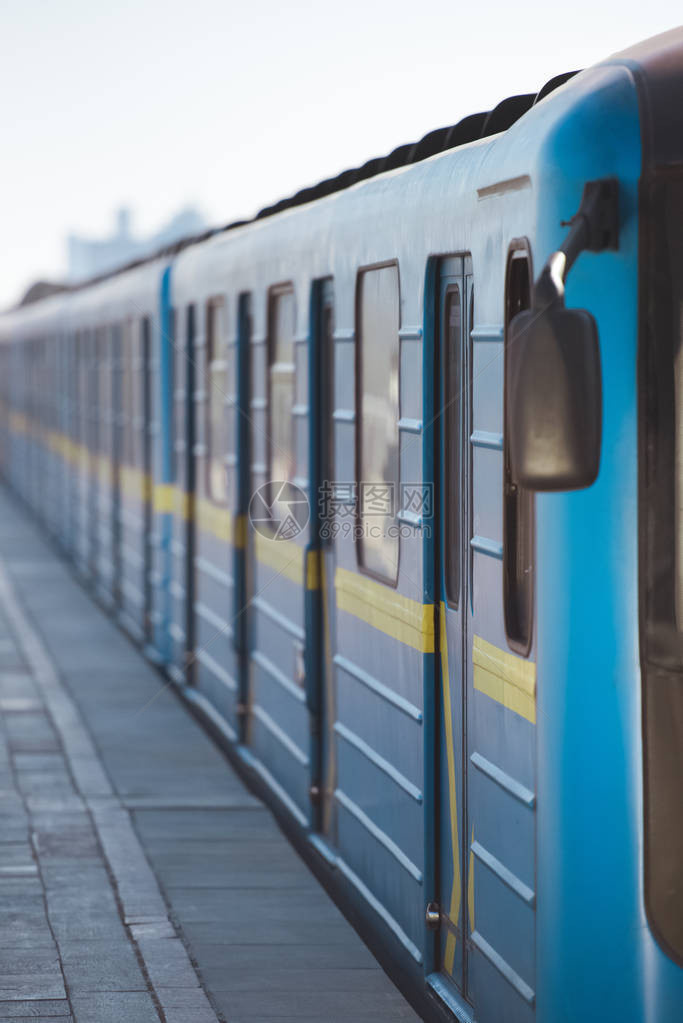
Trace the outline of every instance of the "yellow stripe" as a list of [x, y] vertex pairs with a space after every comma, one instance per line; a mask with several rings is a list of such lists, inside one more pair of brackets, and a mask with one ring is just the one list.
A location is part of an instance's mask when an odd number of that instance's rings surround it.
[[[457, 928], [460, 909], [462, 884], [461, 878], [456, 786], [455, 757], [453, 733], [453, 723], [450, 688], [445, 605], [442, 601], [440, 608], [440, 645], [443, 693], [444, 725], [446, 741], [450, 820], [453, 864], [453, 878], [449, 914], [450, 919]], [[449, 931], [446, 943], [444, 963], [447, 972], [452, 975], [455, 951], [455, 935]]]
[[155, 484], [153, 490], [153, 507], [155, 512], [162, 513], [172, 513], [175, 508], [174, 486], [170, 484]]
[[[188, 521], [192, 514], [192, 497], [174, 484], [154, 484], [152, 479], [139, 468], [120, 464], [118, 469], [121, 492], [126, 496], [152, 502], [154, 510], [159, 513], [178, 513]], [[90, 471], [103, 483], [112, 484], [114, 471], [113, 461], [106, 456], [92, 453], [88, 447], [73, 441], [67, 436], [57, 431], [47, 431], [44, 438], [46, 446], [65, 460], [81, 470]], [[241, 548], [245, 548], [247, 532], [245, 515], [233, 516], [230, 511], [198, 498], [195, 515], [200, 528], [212, 533], [219, 539]], [[29, 420], [23, 413], [15, 411], [10, 414], [10, 427], [15, 432], [31, 434], [35, 431]]]
[[285, 577], [303, 587], [304, 583], [304, 550], [293, 541], [271, 539], [258, 532], [254, 532], [256, 557], [258, 561], [274, 570], [277, 574]]
[[178, 487], [174, 487], [174, 510], [184, 521], [190, 521], [192, 517], [192, 495]]
[[[111, 460], [104, 456], [100, 456], [97, 462], [97, 474], [101, 483], [111, 486], [113, 482], [113, 466]], [[83, 451], [82, 453], [83, 462], [86, 460]]]
[[234, 536], [233, 543], [236, 548], [243, 549], [246, 547], [247, 537], [247, 522], [245, 514], [239, 514], [234, 517]]
[[231, 513], [226, 507], [216, 505], [204, 499], [198, 499], [196, 503], [196, 512], [197, 524], [200, 530], [210, 533], [223, 542], [233, 544], [233, 518]]
[[535, 694], [536, 690], [536, 664], [502, 650], [475, 635], [473, 645], [474, 688], [531, 722], [535, 724], [536, 720]]
[[338, 608], [351, 614], [395, 639], [422, 652], [435, 652], [434, 606], [410, 599], [385, 586], [366, 577], [342, 568], [337, 568], [335, 575], [335, 585]]
[[151, 488], [151, 480], [141, 469], [134, 467], [122, 465], [119, 470], [119, 476], [120, 488], [123, 494], [128, 497], [136, 498], [141, 501], [145, 501], [149, 499], [149, 495]]
[[315, 550], [311, 550], [307, 553], [306, 576], [306, 586], [308, 590], [319, 590], [321, 582], [321, 568], [322, 552]]

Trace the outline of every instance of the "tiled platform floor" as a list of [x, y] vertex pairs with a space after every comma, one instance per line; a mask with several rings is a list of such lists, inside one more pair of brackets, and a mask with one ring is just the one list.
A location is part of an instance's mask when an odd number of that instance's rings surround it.
[[249, 793], [215, 745], [126, 638], [93, 603], [17, 504], [0, 490], [0, 1019], [88, 1023], [253, 1023], [305, 1021], [375, 1023], [418, 1019], [280, 832], [269, 811]]

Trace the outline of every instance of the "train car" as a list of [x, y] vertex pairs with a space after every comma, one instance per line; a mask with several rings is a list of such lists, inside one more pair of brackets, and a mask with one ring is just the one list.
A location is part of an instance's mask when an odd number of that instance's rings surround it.
[[262, 211], [258, 216], [94, 283], [7, 313], [0, 321], [1, 447], [4, 477], [63, 547], [82, 575], [225, 744], [425, 1019], [518, 1023], [586, 1020], [673, 1023], [683, 1017], [683, 730], [681, 461], [683, 257], [683, 30], [676, 30], [460, 123]]

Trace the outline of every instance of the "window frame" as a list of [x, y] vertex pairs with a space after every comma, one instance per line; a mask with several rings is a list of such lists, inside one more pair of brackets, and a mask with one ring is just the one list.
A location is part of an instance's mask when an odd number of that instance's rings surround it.
[[[398, 350], [398, 388], [396, 425], [397, 439], [397, 469], [395, 502], [399, 500], [400, 488], [400, 431], [398, 426], [401, 416], [401, 278], [398, 257], [357, 267], [355, 282], [354, 310], [355, 378], [354, 382], [355, 422], [354, 459], [356, 493], [355, 498], [355, 512], [357, 525], [362, 527], [362, 519], [360, 490], [362, 462], [361, 457], [363, 428], [362, 419], [362, 391], [363, 369], [361, 322], [362, 278], [369, 272], [392, 267], [396, 268], [397, 289], [398, 321], [396, 339]], [[359, 572], [393, 589], [398, 589], [402, 543], [399, 529], [397, 540], [397, 551], [395, 575], [393, 579], [378, 572], [364, 564], [362, 550], [362, 537], [355, 537], [356, 566]], [[398, 525], [398, 516], [395, 503], [394, 521]]]
[[[459, 279], [447, 285], [438, 311], [443, 320], [440, 324], [441, 344], [444, 355], [443, 375], [441, 379], [444, 400], [443, 485], [444, 542], [446, 549], [443, 553], [443, 578], [446, 601], [450, 608], [458, 610], [463, 600], [463, 519], [462, 502], [464, 495], [464, 467], [463, 444], [465, 436], [464, 407], [466, 396], [464, 389], [465, 352], [466, 298], [465, 277], [464, 272]], [[451, 362], [448, 340], [444, 333], [447, 328], [445, 312], [450, 295], [458, 295], [459, 322], [459, 360], [457, 369], [460, 398], [457, 404], [457, 470], [453, 481], [450, 470], [450, 458], [453, 446], [450, 442], [452, 435], [451, 427], [454, 417], [453, 401], [450, 397], [448, 374]], [[455, 568], [455, 595], [450, 589], [451, 578], [449, 556], [450, 549], [457, 551], [457, 564]], [[457, 481], [457, 500], [453, 502], [448, 500], [452, 483]]]
[[[225, 461], [227, 435], [225, 429], [225, 418], [227, 407], [227, 377], [228, 365], [227, 361], [228, 347], [227, 331], [228, 317], [228, 303], [225, 293], [209, 296], [205, 303], [205, 345], [204, 358], [206, 387], [205, 392], [204, 423], [205, 439], [204, 448], [205, 452], [204, 487], [207, 498], [216, 506], [228, 507], [228, 485]], [[213, 439], [211, 394], [213, 385], [213, 374], [218, 368], [222, 368], [223, 380], [222, 402], [224, 435], [220, 459], [224, 472], [224, 494], [217, 497], [212, 486]], [[214, 318], [218, 309], [222, 311], [220, 319], [222, 323], [222, 338], [218, 337], [218, 345], [214, 325]], [[217, 351], [222, 353], [221, 357], [215, 358]]]
[[[292, 339], [292, 357], [293, 391], [292, 410], [296, 402], [296, 354], [297, 296], [294, 284], [291, 280], [272, 285], [267, 291], [266, 367], [266, 402], [267, 406], [266, 427], [266, 483], [273, 483], [273, 409], [271, 376], [272, 368], [275, 363], [275, 347], [274, 312], [278, 300], [286, 295], [291, 295], [294, 303], [294, 327]], [[290, 411], [292, 477], [288, 482], [293, 483], [296, 476], [296, 438], [293, 413]]]
[[[511, 627], [511, 613], [512, 591], [516, 583], [511, 579], [509, 549], [510, 515], [508, 510], [510, 491], [514, 484], [511, 476], [507, 401], [508, 345], [508, 333], [511, 320], [510, 311], [510, 297], [511, 269], [516, 259], [524, 259], [527, 265], [529, 285], [529, 307], [532, 300], [534, 281], [532, 253], [528, 238], [513, 238], [507, 249], [505, 269], [504, 317], [503, 450], [503, 604], [505, 633], [509, 647], [520, 656], [527, 658], [533, 646], [534, 630], [536, 566], [535, 561], [535, 505], [533, 492], [517, 489], [517, 493], [522, 494], [523, 506], [517, 498], [517, 508], [528, 515], [528, 522], [531, 572], [526, 603], [528, 627], [526, 636], [515, 635]], [[516, 534], [516, 540], [523, 531], [518, 528]]]

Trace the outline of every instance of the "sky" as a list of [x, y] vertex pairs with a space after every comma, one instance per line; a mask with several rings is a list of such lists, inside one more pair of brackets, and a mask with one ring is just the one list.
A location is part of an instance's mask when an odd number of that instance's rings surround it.
[[211, 225], [241, 218], [278, 199], [477, 110], [489, 109], [509, 94], [537, 91], [554, 74], [587, 66], [615, 52], [683, 21], [680, 1], [660, 0], [622, 5], [616, 18], [613, 6], [590, 0], [573, 0], [563, 5], [535, 0], [482, 0], [465, 4], [450, 0], [316, 0], [250, 0], [119, 0], [115, 5], [96, 0], [0, 0], [0, 95], [3, 99], [0, 192], [0, 308], [12, 303], [37, 279], [60, 279], [66, 269], [66, 236], [71, 232], [94, 237], [109, 234], [117, 207], [131, 207], [137, 232], [151, 234], [184, 205], [196, 205]]

